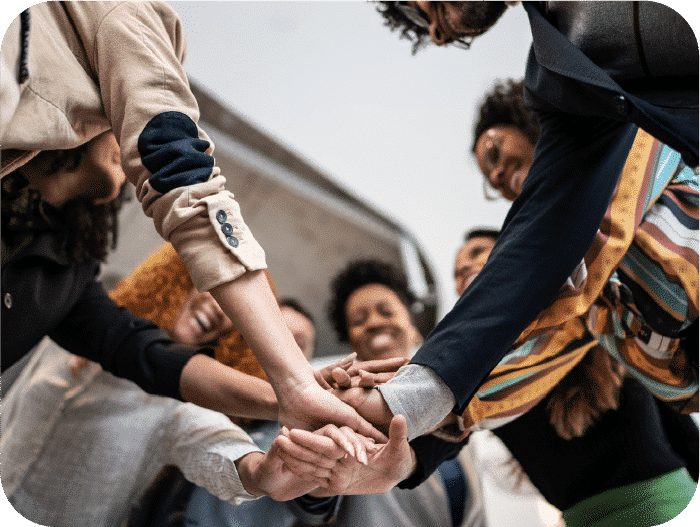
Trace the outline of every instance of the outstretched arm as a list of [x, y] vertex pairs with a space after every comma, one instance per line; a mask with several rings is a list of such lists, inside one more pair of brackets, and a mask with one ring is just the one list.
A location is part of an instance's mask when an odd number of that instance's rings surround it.
[[204, 354], [196, 354], [188, 361], [183, 370], [180, 380], [180, 392], [183, 399], [203, 407], [218, 411], [227, 415], [246, 418], [269, 420], [273, 421], [277, 419], [278, 411], [277, 399], [270, 383], [256, 377], [246, 374], [227, 366]]
[[267, 375], [279, 403], [279, 420], [281, 424], [294, 428], [313, 430], [330, 423], [349, 427], [363, 435], [379, 440], [386, 438], [350, 407], [322, 388], [315, 379], [313, 370], [297, 345], [282, 316], [263, 271], [247, 272], [235, 281], [225, 283], [212, 289], [211, 293], [250, 346]]

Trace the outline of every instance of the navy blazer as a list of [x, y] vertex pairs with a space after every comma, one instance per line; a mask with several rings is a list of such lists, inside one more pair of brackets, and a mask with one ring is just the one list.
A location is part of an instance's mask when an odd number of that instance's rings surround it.
[[[498, 363], [521, 333], [550, 302], [588, 250], [601, 223], [638, 128], [642, 128], [681, 153], [691, 166], [698, 166], [698, 78], [696, 73], [691, 82], [674, 79], [669, 89], [625, 91], [607, 73], [592, 62], [548, 21], [533, 3], [525, 3], [534, 38], [525, 79], [526, 95], [538, 114], [541, 136], [536, 148], [535, 158], [521, 194], [514, 202], [505, 220], [501, 234], [486, 265], [452, 310], [442, 319], [411, 361], [430, 367], [443, 379], [456, 396], [456, 412], [462, 412], [484, 378]], [[656, 79], [654, 85], [663, 86], [662, 80]]]

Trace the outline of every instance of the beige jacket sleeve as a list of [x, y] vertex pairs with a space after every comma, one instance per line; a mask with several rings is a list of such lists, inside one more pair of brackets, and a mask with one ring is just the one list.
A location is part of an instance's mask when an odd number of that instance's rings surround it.
[[[65, 2], [65, 7], [77, 30], [90, 70], [98, 82], [105, 114], [112, 126], [122, 151], [122, 163], [128, 179], [136, 186], [136, 194], [146, 214], [153, 219], [157, 230], [165, 240], [171, 242], [186, 265], [196, 287], [202, 292], [237, 278], [247, 271], [266, 268], [264, 252], [244, 222], [232, 193], [224, 189], [225, 180], [212, 157], [214, 145], [197, 123], [200, 113], [182, 64], [186, 50], [180, 21], [174, 10], [163, 2]], [[190, 127], [186, 129], [168, 130], [145, 142], [144, 132], [158, 116], [175, 116], [174, 122]], [[146, 167], [144, 163], [144, 148], [150, 148], [158, 159]], [[196, 158], [194, 170], [189, 158]]]

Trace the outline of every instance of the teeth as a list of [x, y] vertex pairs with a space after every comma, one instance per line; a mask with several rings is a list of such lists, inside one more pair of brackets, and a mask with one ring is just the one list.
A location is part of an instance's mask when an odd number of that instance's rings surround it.
[[211, 323], [209, 319], [203, 313], [197, 312], [196, 312], [194, 316], [196, 320], [202, 329], [205, 331], [209, 330], [211, 327]]
[[386, 346], [392, 344], [392, 337], [385, 333], [377, 335], [370, 340], [370, 346], [377, 348]]

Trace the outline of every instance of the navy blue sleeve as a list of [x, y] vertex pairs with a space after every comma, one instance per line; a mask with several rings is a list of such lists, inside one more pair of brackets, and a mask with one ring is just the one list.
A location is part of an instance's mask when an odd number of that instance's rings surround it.
[[328, 524], [336, 515], [340, 501], [340, 496], [336, 496], [321, 498], [317, 498], [309, 495], [305, 495], [286, 502], [289, 509], [297, 518], [302, 525], [307, 526], [320, 526]]
[[452, 310], [441, 320], [411, 361], [429, 367], [442, 378], [456, 396], [455, 412], [462, 412], [483, 380], [505, 355], [520, 334], [550, 302], [588, 250], [600, 225], [636, 134], [636, 125], [598, 117], [576, 117], [559, 114], [540, 115], [541, 137], [536, 150], [535, 159], [521, 194], [512, 205], [499, 238], [486, 265]]
[[171, 340], [163, 330], [148, 320], [136, 317], [129, 310], [120, 307], [109, 297], [100, 283], [94, 280], [86, 289], [67, 316], [49, 336], [66, 350], [99, 363], [106, 371], [134, 382], [147, 392], [182, 400], [179, 388], [181, 374], [185, 365], [193, 355], [203, 352], [213, 357], [214, 351], [208, 348], [191, 348], [178, 345]]
[[400, 489], [412, 489], [424, 482], [444, 461], [455, 458], [461, 450], [469, 441], [469, 437], [458, 443], [446, 441], [429, 434], [429, 435], [420, 436], [409, 443], [413, 449], [417, 459], [417, 464], [416, 468], [411, 476], [397, 485]]
[[143, 165], [153, 174], [149, 180], [153, 188], [163, 194], [175, 188], [183, 187], [207, 181], [211, 175], [214, 164], [214, 158], [206, 153], [210, 145], [207, 141], [199, 139], [197, 126], [194, 121], [183, 113], [171, 111], [159, 114], [148, 122], [138, 139], [138, 148]]

